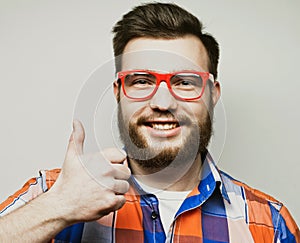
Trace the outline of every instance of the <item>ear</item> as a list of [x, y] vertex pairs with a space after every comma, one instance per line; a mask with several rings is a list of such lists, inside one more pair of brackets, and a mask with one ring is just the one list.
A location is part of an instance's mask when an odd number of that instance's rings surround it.
[[212, 95], [213, 104], [214, 108], [217, 103], [219, 99], [221, 94], [221, 90], [220, 83], [218, 81], [214, 81], [212, 92], [211, 96]]
[[117, 101], [119, 102], [120, 97], [120, 93], [119, 90], [120, 92], [119, 84], [116, 80], [113, 84], [114, 94]]

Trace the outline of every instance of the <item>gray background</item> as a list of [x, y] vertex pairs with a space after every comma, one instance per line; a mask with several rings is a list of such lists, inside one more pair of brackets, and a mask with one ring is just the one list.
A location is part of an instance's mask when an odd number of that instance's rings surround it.
[[[48, 0], [41, 1], [35, 0], [1, 0], [0, 5], [0, 108], [1, 112], [0, 129], [1, 166], [0, 175], [0, 201], [21, 187], [24, 182], [31, 177], [38, 175], [38, 170], [59, 167], [63, 162], [68, 139], [71, 131], [71, 124], [76, 100], [81, 88], [93, 70], [112, 59], [111, 26], [126, 12], [141, 1], [110, 1], [110, 5], [100, 1]], [[222, 85], [222, 114], [215, 134], [219, 134], [218, 127], [226, 127], [226, 136], [224, 148], [216, 152], [219, 167], [248, 184], [270, 194], [286, 204], [298, 223], [300, 222], [299, 193], [297, 182], [300, 169], [298, 152], [300, 143], [299, 138], [300, 113], [298, 107], [300, 100], [298, 94], [300, 89], [298, 70], [299, 45], [300, 41], [299, 16], [300, 2], [297, 0], [286, 0], [244, 1], [238, 0], [216, 1], [183, 1], [174, 1], [189, 10], [202, 20], [208, 32], [212, 33], [220, 43], [221, 53], [219, 72], [219, 80]], [[110, 114], [112, 108], [108, 105], [104, 114]]]

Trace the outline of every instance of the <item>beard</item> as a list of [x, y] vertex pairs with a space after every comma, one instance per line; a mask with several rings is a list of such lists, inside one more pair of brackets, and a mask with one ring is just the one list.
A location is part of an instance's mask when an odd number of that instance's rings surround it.
[[198, 118], [193, 121], [188, 117], [183, 115], [181, 116], [176, 116], [180, 126], [182, 124], [190, 126], [190, 133], [185, 135], [184, 133], [181, 138], [181, 144], [176, 146], [169, 142], [167, 138], [159, 144], [148, 143], [140, 130], [138, 129], [145, 121], [160, 117], [176, 119], [170, 111], [164, 111], [154, 110], [151, 116], [140, 116], [135, 123], [129, 121], [129, 122], [124, 121], [123, 114], [121, 106], [118, 107], [118, 125], [120, 134], [120, 138], [125, 147], [129, 161], [134, 160], [142, 170], [148, 173], [154, 173], [162, 170], [167, 167], [175, 169], [179, 168], [178, 166], [183, 167], [190, 166], [195, 160], [197, 156], [206, 153], [209, 142], [212, 135], [212, 124], [213, 110], [212, 101], [210, 100], [207, 109], [202, 119]]

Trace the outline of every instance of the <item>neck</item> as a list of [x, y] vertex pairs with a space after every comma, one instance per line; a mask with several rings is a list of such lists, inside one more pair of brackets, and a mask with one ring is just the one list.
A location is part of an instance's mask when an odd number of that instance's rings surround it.
[[141, 166], [135, 161], [132, 159], [129, 161], [132, 172], [135, 177], [144, 184], [149, 186], [163, 190], [174, 191], [187, 191], [192, 189], [199, 184], [200, 178], [200, 172], [202, 164], [201, 156], [202, 155], [198, 154], [195, 160], [188, 163], [186, 162], [181, 166], [172, 167], [171, 165], [166, 168], [160, 170], [156, 170], [152, 169], [150, 172], [148, 168], [146, 169]]

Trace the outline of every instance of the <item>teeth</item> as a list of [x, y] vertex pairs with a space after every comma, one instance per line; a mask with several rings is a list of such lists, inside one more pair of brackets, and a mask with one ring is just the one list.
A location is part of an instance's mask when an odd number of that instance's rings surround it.
[[175, 123], [167, 124], [161, 124], [153, 123], [152, 126], [154, 129], [161, 130], [168, 130], [176, 128], [177, 125]]

